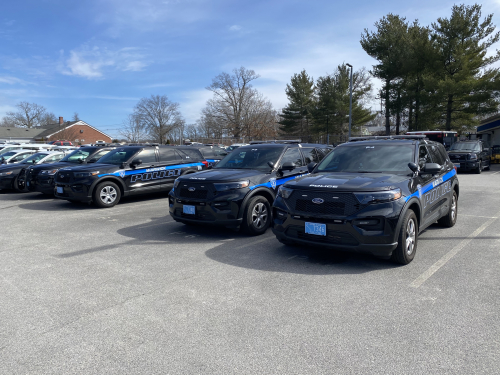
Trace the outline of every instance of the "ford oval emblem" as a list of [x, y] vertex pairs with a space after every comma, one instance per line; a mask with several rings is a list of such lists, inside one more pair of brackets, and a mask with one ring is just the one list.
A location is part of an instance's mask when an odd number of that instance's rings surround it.
[[192, 192], [196, 190], [195, 189], [194, 187], [190, 187], [189, 186], [188, 191]]
[[324, 200], [320, 198], [316, 198], [312, 199], [312, 202], [316, 204], [320, 204], [324, 203]]

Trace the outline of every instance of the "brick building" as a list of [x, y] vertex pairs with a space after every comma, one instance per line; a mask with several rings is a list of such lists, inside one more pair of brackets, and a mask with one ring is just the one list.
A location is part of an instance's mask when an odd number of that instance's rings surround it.
[[42, 141], [46, 142], [60, 140], [67, 140], [72, 142], [75, 144], [86, 144], [95, 143], [98, 141], [102, 141], [106, 143], [111, 143], [112, 140], [110, 136], [95, 128], [81, 120], [77, 121], [70, 121], [64, 122], [63, 117], [59, 117], [59, 124], [52, 124], [45, 126], [43, 131], [35, 136], [35, 141]]

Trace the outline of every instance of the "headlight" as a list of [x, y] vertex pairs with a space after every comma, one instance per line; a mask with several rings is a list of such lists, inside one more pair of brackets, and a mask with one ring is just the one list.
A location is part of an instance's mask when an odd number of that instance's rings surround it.
[[470, 154], [469, 156], [470, 160], [477, 160], [477, 155], [475, 154]]
[[53, 175], [56, 173], [57, 173], [58, 169], [55, 169], [51, 170], [44, 170], [40, 173], [42, 174]]
[[289, 198], [289, 197], [293, 191], [292, 189], [287, 188], [283, 186], [280, 186], [278, 192], [278, 196], [280, 196], [285, 199]]
[[180, 182], [181, 181], [177, 178], [174, 182], [173, 188], [175, 189], [179, 184]]
[[214, 183], [214, 186], [217, 191], [224, 191], [236, 189], [244, 188], [249, 186], [249, 181], [241, 181], [237, 182], [219, 183]]
[[401, 189], [393, 189], [395, 190], [377, 192], [357, 193], [353, 193], [361, 204], [372, 204], [388, 202], [393, 201], [398, 199], [402, 197]]
[[100, 173], [98, 172], [100, 171], [97, 171], [93, 172], [85, 172], [75, 173], [75, 178], [79, 178], [86, 177], [94, 176]]
[[0, 173], [0, 176], [5, 176], [10, 175], [14, 172], [11, 171], [10, 172], [6, 172]]

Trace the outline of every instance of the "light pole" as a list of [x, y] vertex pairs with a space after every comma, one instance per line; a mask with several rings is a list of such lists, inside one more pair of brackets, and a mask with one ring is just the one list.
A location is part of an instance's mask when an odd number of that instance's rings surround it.
[[347, 63], [346, 65], [350, 67], [350, 95], [349, 114], [349, 121], [348, 138], [352, 137], [351, 136], [352, 116], [352, 97], [353, 77], [353, 67], [351, 64]]

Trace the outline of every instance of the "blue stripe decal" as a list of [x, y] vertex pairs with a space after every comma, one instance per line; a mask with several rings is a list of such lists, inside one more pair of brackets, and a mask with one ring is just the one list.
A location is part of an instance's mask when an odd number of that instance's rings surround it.
[[278, 179], [272, 179], [269, 182], [252, 186], [248, 188], [252, 190], [259, 187], [264, 187], [273, 188], [273, 189], [291, 180], [304, 176], [308, 175], [310, 173], [303, 173], [305, 174], [301, 174], [289, 177]]
[[133, 170], [127, 171], [122, 170], [111, 173], [107, 173], [98, 175], [98, 177], [101, 177], [110, 175], [114, 176], [123, 177], [136, 174], [140, 174], [150, 172], [154, 172], [159, 171], [176, 169], [190, 167], [200, 166], [204, 166], [204, 164], [202, 163], [191, 163], [189, 164], [184, 164], [171, 166], [155, 167], [144, 169]]
[[410, 195], [405, 198], [405, 202], [412, 198], [413, 197], [418, 197], [419, 199], [423, 196], [422, 195], [428, 192], [434, 188], [440, 185], [449, 180], [454, 176], [456, 175], [456, 173], [455, 169], [453, 169], [442, 177], [435, 180], [428, 184], [423, 187], [419, 188], [416, 192]]

